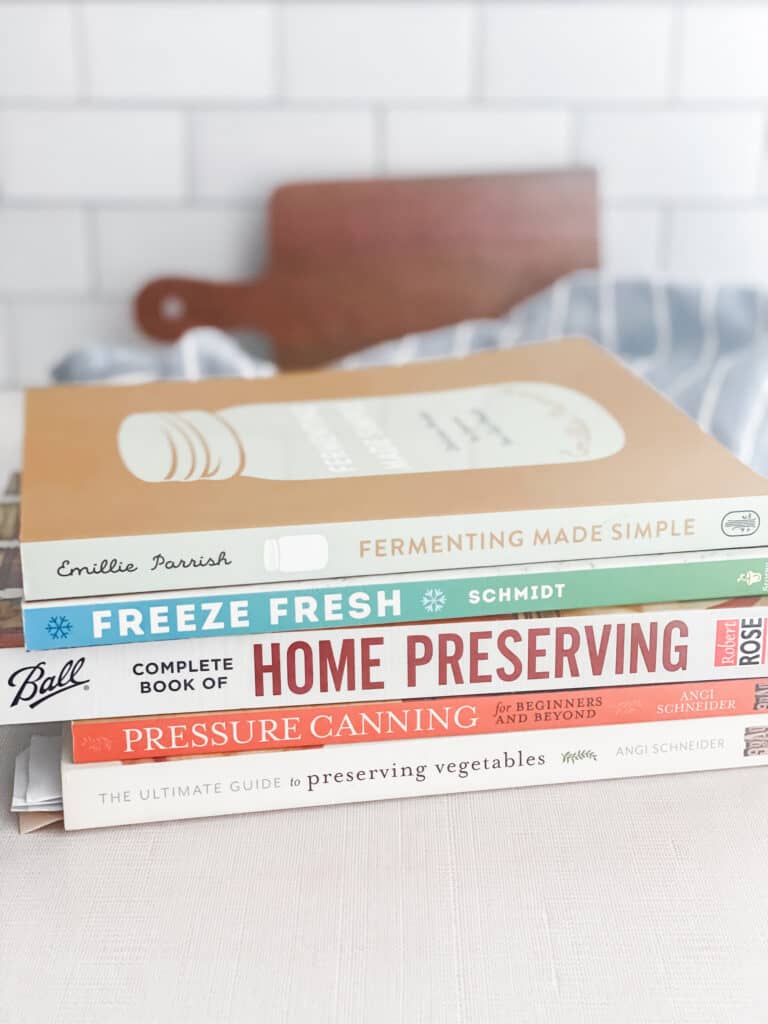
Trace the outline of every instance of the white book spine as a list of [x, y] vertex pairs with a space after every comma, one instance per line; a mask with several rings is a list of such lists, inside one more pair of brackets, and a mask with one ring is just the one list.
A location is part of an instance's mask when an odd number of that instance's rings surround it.
[[0, 717], [2, 724], [351, 702], [513, 693], [591, 687], [758, 677], [765, 674], [768, 655], [768, 603], [764, 600], [734, 607], [678, 607], [542, 618], [448, 622], [276, 634], [265, 637], [238, 637], [68, 650], [44, 656], [17, 649], [0, 651], [0, 661], [6, 681]]
[[113, 762], [95, 765], [74, 765], [66, 741], [61, 762], [65, 828], [77, 829], [312, 806], [568, 782], [768, 764], [768, 733], [763, 716], [747, 716], [735, 718], [608, 726], [515, 734], [395, 741], [267, 753], [253, 753], [133, 763]]
[[30, 601], [176, 589], [240, 585], [418, 571], [428, 571], [547, 561], [760, 546], [768, 539], [768, 500], [766, 496], [606, 506], [434, 516], [204, 532], [21, 542], [25, 597]]

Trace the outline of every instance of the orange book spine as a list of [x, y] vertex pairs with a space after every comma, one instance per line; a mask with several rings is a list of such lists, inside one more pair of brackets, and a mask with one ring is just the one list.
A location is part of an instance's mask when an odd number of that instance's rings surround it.
[[768, 710], [768, 678], [673, 684], [659, 684], [456, 698], [378, 702], [331, 706], [327, 705], [232, 712], [78, 721], [72, 722], [73, 761], [81, 763], [270, 750], [384, 740], [499, 733], [547, 729], [744, 715]]

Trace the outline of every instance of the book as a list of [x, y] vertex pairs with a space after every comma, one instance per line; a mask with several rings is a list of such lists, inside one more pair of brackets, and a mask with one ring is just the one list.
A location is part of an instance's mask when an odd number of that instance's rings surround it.
[[493, 619], [334, 629], [119, 646], [84, 648], [55, 652], [0, 651], [0, 669], [6, 678], [0, 710], [0, 723], [143, 716], [157, 714], [430, 698], [618, 685], [760, 677], [765, 674], [768, 655], [768, 598], [751, 597], [709, 602], [690, 602], [561, 613], [549, 612]]
[[293, 631], [455, 619], [467, 619], [523, 613], [735, 597], [768, 594], [768, 549], [756, 548], [539, 564], [491, 569], [480, 575], [476, 570], [392, 575], [285, 585], [278, 589], [268, 585], [236, 589], [218, 589], [87, 599], [25, 603], [23, 610], [25, 644], [30, 651]]
[[139, 761], [74, 764], [69, 734], [62, 744], [61, 777], [65, 828], [72, 830], [135, 823], [504, 788], [761, 765], [768, 764], [768, 729], [761, 714], [732, 717], [532, 731], [510, 735], [481, 735], [402, 740], [277, 751]]
[[767, 545], [768, 536], [768, 481], [752, 471], [619, 362], [587, 340], [571, 339], [448, 360], [402, 366], [292, 374], [266, 379], [151, 383], [138, 386], [32, 389], [26, 403], [21, 554], [28, 601], [421, 571]]
[[71, 722], [72, 756], [75, 763], [207, 755], [446, 736], [460, 736], [738, 715], [768, 712], [768, 678], [764, 678], [551, 691], [534, 691], [523, 694], [474, 696], [374, 702], [336, 706], [327, 704], [286, 708]]

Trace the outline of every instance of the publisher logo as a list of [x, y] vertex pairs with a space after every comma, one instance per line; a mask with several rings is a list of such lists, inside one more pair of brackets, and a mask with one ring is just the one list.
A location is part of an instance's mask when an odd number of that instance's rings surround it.
[[768, 730], [764, 727], [745, 728], [744, 739], [744, 757], [761, 756], [768, 756]]
[[736, 583], [743, 583], [750, 587], [762, 582], [763, 577], [761, 573], [750, 570], [738, 575]]
[[49, 672], [44, 661], [18, 669], [9, 676], [8, 685], [15, 691], [10, 705], [11, 709], [21, 704], [33, 709], [50, 699], [75, 688], [84, 687], [88, 689], [89, 679], [82, 676], [86, 658], [81, 657], [75, 660], [67, 660], [57, 672]]
[[757, 531], [760, 525], [760, 517], [756, 512], [749, 510], [738, 510], [727, 513], [723, 518], [721, 522], [721, 529], [724, 534], [729, 537], [744, 537], [752, 535]]
[[716, 639], [714, 663], [716, 667], [733, 667], [765, 664], [766, 658], [766, 643], [767, 635], [765, 618], [748, 618], [746, 619], [736, 619], [718, 620], [716, 624]]

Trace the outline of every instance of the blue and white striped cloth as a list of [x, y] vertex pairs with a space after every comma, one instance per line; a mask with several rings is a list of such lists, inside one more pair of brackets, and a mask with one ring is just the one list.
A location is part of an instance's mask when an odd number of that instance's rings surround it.
[[[754, 469], [768, 476], [768, 294], [754, 288], [734, 286], [706, 287], [639, 278], [619, 278], [585, 270], [567, 276], [497, 319], [471, 321], [382, 343], [342, 360], [340, 366], [400, 364], [417, 360], [453, 357], [567, 335], [582, 335], [594, 339], [668, 397]], [[57, 380], [149, 379], [158, 377], [191, 378], [226, 375], [261, 376], [275, 372], [272, 364], [249, 355], [231, 339], [214, 329], [202, 328], [188, 333], [177, 346], [135, 349], [100, 346], [69, 355], [53, 372]]]

